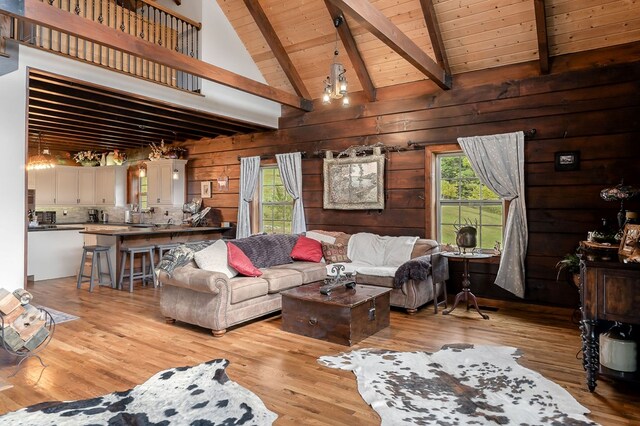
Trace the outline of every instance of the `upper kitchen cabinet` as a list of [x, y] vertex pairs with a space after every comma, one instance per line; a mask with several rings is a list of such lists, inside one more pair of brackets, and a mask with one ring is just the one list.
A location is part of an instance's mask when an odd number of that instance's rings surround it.
[[147, 182], [148, 206], [177, 206], [181, 207], [185, 201], [185, 167], [187, 160], [173, 159], [161, 159], [147, 162]]
[[[56, 199], [55, 203], [59, 205], [95, 205], [95, 187], [96, 169], [88, 167], [58, 167], [56, 170]], [[36, 189], [36, 198], [38, 192]]]
[[[56, 168], [49, 169], [29, 170], [29, 179], [30, 183], [29, 186], [36, 190], [36, 205], [40, 206], [43, 205], [52, 205], [56, 203]], [[30, 184], [32, 180], [34, 184]]]
[[95, 168], [95, 205], [102, 206], [124, 206], [126, 194], [126, 166], [106, 166]]

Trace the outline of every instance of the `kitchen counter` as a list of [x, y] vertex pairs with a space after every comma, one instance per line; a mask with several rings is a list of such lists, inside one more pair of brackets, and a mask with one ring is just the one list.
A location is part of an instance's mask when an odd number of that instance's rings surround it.
[[232, 228], [229, 227], [193, 227], [177, 225], [157, 225], [150, 227], [129, 226], [128, 230], [94, 230], [80, 231], [84, 234], [88, 234], [119, 237], [138, 236], [147, 236], [175, 234], [192, 234], [196, 233], [198, 234], [221, 233]]
[[[161, 244], [174, 243], [184, 243], [221, 238], [222, 233], [231, 229], [230, 227], [194, 227], [178, 225], [167, 225], [163, 224], [150, 227], [146, 227], [128, 226], [127, 229], [101, 229], [80, 231], [80, 234], [91, 235], [96, 235], [98, 245], [110, 247], [109, 255], [115, 268], [116, 280], [119, 281], [121, 273], [121, 249], [130, 247], [153, 246]], [[156, 262], [160, 259], [156, 258]]]
[[30, 232], [53, 231], [83, 230], [86, 229], [82, 226], [68, 225], [41, 225], [36, 227], [29, 227], [28, 230]]

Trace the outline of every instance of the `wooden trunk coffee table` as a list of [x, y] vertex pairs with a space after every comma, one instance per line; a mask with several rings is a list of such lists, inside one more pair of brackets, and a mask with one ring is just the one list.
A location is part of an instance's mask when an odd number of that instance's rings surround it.
[[320, 287], [324, 284], [323, 280], [282, 292], [282, 328], [286, 331], [318, 339], [349, 346], [381, 330], [389, 325], [390, 305], [390, 288], [362, 285], [357, 285], [351, 289], [343, 287], [332, 290], [330, 294], [324, 295], [320, 293]]

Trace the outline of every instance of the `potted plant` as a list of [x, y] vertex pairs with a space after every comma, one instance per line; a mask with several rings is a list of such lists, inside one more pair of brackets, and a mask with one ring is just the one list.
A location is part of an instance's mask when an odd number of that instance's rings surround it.
[[557, 279], [559, 281], [560, 273], [564, 270], [566, 270], [572, 280], [573, 284], [579, 287], [580, 281], [580, 259], [576, 253], [572, 253], [565, 255], [565, 257], [556, 264], [556, 269], [558, 270]]
[[94, 152], [89, 150], [90, 151], [81, 151], [75, 154], [73, 157], [75, 161], [83, 166], [96, 166], [100, 164], [100, 155]]

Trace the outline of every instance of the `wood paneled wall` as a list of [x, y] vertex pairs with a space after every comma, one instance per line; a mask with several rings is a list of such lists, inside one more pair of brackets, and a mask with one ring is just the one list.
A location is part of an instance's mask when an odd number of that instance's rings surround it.
[[[230, 176], [231, 190], [226, 193], [216, 192], [205, 204], [221, 209], [223, 220], [235, 221], [237, 212], [239, 165], [237, 157], [295, 151], [343, 150], [352, 145], [381, 143], [406, 147], [409, 141], [439, 144], [455, 142], [457, 137], [501, 133], [536, 128], [536, 136], [526, 142], [526, 200], [529, 224], [529, 246], [527, 260], [527, 300], [552, 304], [577, 305], [577, 291], [567, 281], [556, 282], [555, 263], [565, 254], [574, 250], [589, 230], [597, 229], [603, 216], [613, 220], [620, 204], [604, 202], [599, 196], [600, 189], [618, 183], [623, 176], [627, 183], [640, 185], [638, 170], [640, 150], [636, 148], [640, 130], [640, 62], [571, 70], [571, 63], [580, 65], [606, 63], [608, 55], [618, 61], [627, 53], [637, 58], [638, 45], [619, 50], [590, 53], [590, 58], [573, 56], [574, 60], [559, 60], [549, 76], [531, 76], [532, 65], [518, 66], [460, 77], [451, 91], [430, 90], [428, 84], [421, 83], [382, 90], [378, 102], [355, 104], [348, 108], [318, 106], [314, 112], [303, 114], [291, 112], [281, 118], [281, 130], [189, 143], [188, 190], [190, 198], [199, 195], [200, 181], [213, 180], [222, 173]], [[308, 227], [349, 232], [366, 231], [389, 235], [425, 235], [425, 226], [430, 214], [425, 214], [424, 200], [431, 195], [425, 187], [425, 152], [421, 149], [388, 154], [386, 182], [387, 207], [382, 211], [343, 211], [322, 209], [322, 159], [314, 158], [303, 161], [304, 198]], [[554, 153], [558, 151], [580, 151], [580, 171], [554, 171]], [[496, 264], [476, 267], [485, 283], [477, 282], [478, 294], [500, 297], [509, 297], [490, 283]], [[640, 203], [631, 201], [627, 209], [640, 209]], [[502, 81], [504, 75], [509, 75], [510, 81]]]

